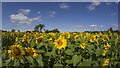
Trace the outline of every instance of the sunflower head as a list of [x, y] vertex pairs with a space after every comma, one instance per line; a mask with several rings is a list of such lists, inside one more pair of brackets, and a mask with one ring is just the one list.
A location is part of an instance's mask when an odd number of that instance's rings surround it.
[[34, 58], [36, 58], [38, 54], [36, 53], [38, 52], [33, 49], [35, 48], [31, 48], [29, 47], [24, 49], [26, 49], [26, 52], [30, 53], [28, 54], [30, 55]]
[[102, 65], [103, 66], [105, 66], [109, 64], [109, 59], [106, 59]]
[[59, 49], [60, 49], [64, 48], [64, 50], [67, 45], [67, 41], [63, 38], [59, 37], [58, 39], [54, 41], [55, 47]]
[[37, 45], [43, 41], [44, 41], [43, 36], [36, 38], [36, 43]]
[[82, 47], [80, 48], [85, 49], [85, 43], [83, 43], [79, 45]]
[[12, 57], [12, 60], [21, 58], [25, 53], [23, 48], [21, 48], [23, 47], [18, 45], [14, 45], [10, 47], [12, 47], [12, 49], [10, 50], [8, 50], [9, 55], [13, 56]]

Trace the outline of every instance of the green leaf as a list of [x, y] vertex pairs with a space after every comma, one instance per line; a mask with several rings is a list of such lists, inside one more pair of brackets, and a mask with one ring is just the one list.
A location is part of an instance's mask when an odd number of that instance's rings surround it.
[[21, 57], [20, 62], [24, 64], [24, 61]]
[[115, 39], [115, 46], [117, 46], [118, 41], [119, 40]]
[[25, 56], [25, 57], [28, 61], [28, 62], [33, 64], [33, 58], [30, 56]]
[[6, 66], [10, 63], [11, 59], [9, 59], [5, 61]]
[[38, 55], [37, 59], [36, 59], [38, 63], [39, 66], [43, 66], [42, 56], [40, 55]]
[[44, 50], [40, 50], [40, 49], [36, 51], [39, 53], [44, 53], [45, 51]]
[[2, 60], [0, 56], [0, 65], [2, 68]]
[[65, 63], [70, 64], [72, 64], [72, 60], [66, 60]]
[[47, 52], [46, 51], [45, 56], [51, 56], [51, 52]]
[[44, 45], [46, 44], [43, 42], [42, 42], [36, 46], [38, 47], [36, 48], [39, 48], [43, 46]]
[[95, 56], [103, 55], [101, 54], [105, 51], [102, 49], [99, 48], [99, 46], [96, 50], [95, 54], [97, 55]]
[[78, 66], [90, 66], [90, 62], [82, 62], [84, 63], [79, 63]]
[[87, 45], [87, 47], [86, 47], [90, 52], [94, 52], [95, 51], [91, 50], [95, 48], [95, 45]]
[[73, 55], [73, 54], [72, 50], [69, 49], [64, 52], [68, 55]]
[[68, 47], [70, 48], [72, 48], [76, 45], [73, 45], [69, 44]]
[[53, 49], [51, 53], [51, 55], [55, 58], [57, 54], [56, 53], [54, 49]]
[[19, 60], [17, 59], [15, 59], [14, 62], [14, 66], [20, 66]]
[[80, 59], [79, 56], [75, 55], [74, 54], [72, 58], [73, 64], [73, 66], [75, 66], [79, 63]]
[[62, 66], [64, 65], [60, 64], [56, 63], [58, 64], [54, 64], [54, 68], [57, 66], [57, 68], [60, 68], [58, 67], [62, 68], [61, 67]]

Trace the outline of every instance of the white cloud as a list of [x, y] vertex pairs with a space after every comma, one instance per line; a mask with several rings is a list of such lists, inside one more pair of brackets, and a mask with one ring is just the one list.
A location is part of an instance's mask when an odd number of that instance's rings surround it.
[[107, 26], [101, 25], [96, 25], [92, 24], [94, 25], [79, 25], [67, 26], [59, 26], [58, 28], [65, 31], [71, 31], [69, 32], [76, 31], [88, 31], [101, 30], [105, 30], [103, 29]]
[[69, 6], [67, 4], [63, 3], [61, 5], [60, 3], [60, 8], [69, 8]]
[[106, 27], [104, 25], [100, 25], [102, 26], [98, 26], [102, 28], [102, 27]]
[[84, 25], [77, 25], [73, 27], [82, 28], [87, 27]]
[[88, 6], [87, 7], [89, 10], [90, 11], [94, 10], [96, 7], [97, 6], [101, 4], [100, 2], [93, 2]]
[[49, 16], [51, 17], [55, 17], [56, 13], [55, 11], [51, 11], [50, 13], [49, 11]]
[[28, 9], [20, 9], [18, 12], [18, 13], [27, 14], [32, 10]]
[[86, 28], [92, 28], [92, 27], [96, 28], [100, 28], [107, 27], [103, 25], [97, 26], [99, 25], [75, 25], [73, 26], [62, 26], [61, 28], [73, 29]]
[[34, 18], [30, 18], [25, 14], [27, 14], [32, 10], [26, 9], [21, 9], [18, 11], [20, 13], [16, 14], [11, 14], [10, 16], [11, 22], [17, 22], [17, 24], [23, 24], [32, 25], [33, 23], [31, 22], [39, 20], [41, 18], [39, 16]]
[[113, 26], [118, 27], [120, 26], [120, 25], [116, 24], [113, 24]]
[[39, 14], [40, 14], [40, 12], [36, 12]]
[[89, 27], [97, 27], [97, 25], [89, 25]]
[[96, 30], [99, 28], [94, 28]]

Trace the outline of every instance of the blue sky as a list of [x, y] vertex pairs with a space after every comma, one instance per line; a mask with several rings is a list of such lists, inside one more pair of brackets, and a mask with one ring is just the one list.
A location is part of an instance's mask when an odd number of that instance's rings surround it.
[[106, 30], [110, 28], [111, 27], [114, 29], [118, 29], [118, 4], [114, 2], [109, 2], [111, 3], [105, 2], [69, 2], [3, 2], [2, 5], [2, 29], [5, 30], [10, 30], [13, 28], [16, 30], [20, 29], [21, 31], [32, 30], [33, 30], [35, 25], [42, 24], [46, 25], [45, 26], [45, 29], [47, 29], [51, 30], [57, 28], [62, 32], [69, 32], [80, 31], [78, 32], [87, 31], [93, 31]]

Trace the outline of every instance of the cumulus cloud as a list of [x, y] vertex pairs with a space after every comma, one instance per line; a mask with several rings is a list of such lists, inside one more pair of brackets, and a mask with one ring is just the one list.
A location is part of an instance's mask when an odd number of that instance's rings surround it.
[[87, 7], [89, 10], [90, 11], [94, 10], [96, 7], [97, 6], [101, 4], [100, 2], [93, 2], [88, 6]]
[[89, 27], [97, 27], [97, 25], [89, 25]]
[[75, 31], [88, 31], [101, 30], [107, 27], [104, 25], [97, 25], [91, 24], [93, 25], [78, 25], [66, 26], [59, 26], [58, 28], [65, 31], [72, 31], [70, 30]]
[[56, 12], [55, 11], [51, 11], [50, 13], [49, 11], [49, 16], [51, 17], [55, 17]]
[[60, 8], [69, 8], [69, 6], [67, 4], [63, 3], [61, 5], [60, 3]]
[[36, 12], [39, 14], [40, 14], [40, 12]]
[[113, 24], [113, 26], [118, 27], [120, 26], [120, 25], [116, 24]]
[[27, 14], [32, 10], [26, 9], [20, 9], [18, 12], [18, 14], [11, 14], [10, 16], [11, 22], [17, 22], [17, 24], [23, 24], [32, 25], [33, 23], [32, 22], [39, 20], [40, 20], [40, 17], [39, 16], [34, 18], [30, 18], [25, 14]]
[[102, 28], [107, 26], [102, 25], [98, 26], [100, 25], [75, 25], [73, 26], [64, 26], [60, 28], [74, 29], [85, 28]]
[[27, 14], [32, 10], [28, 9], [20, 9], [19, 8], [18, 13]]

